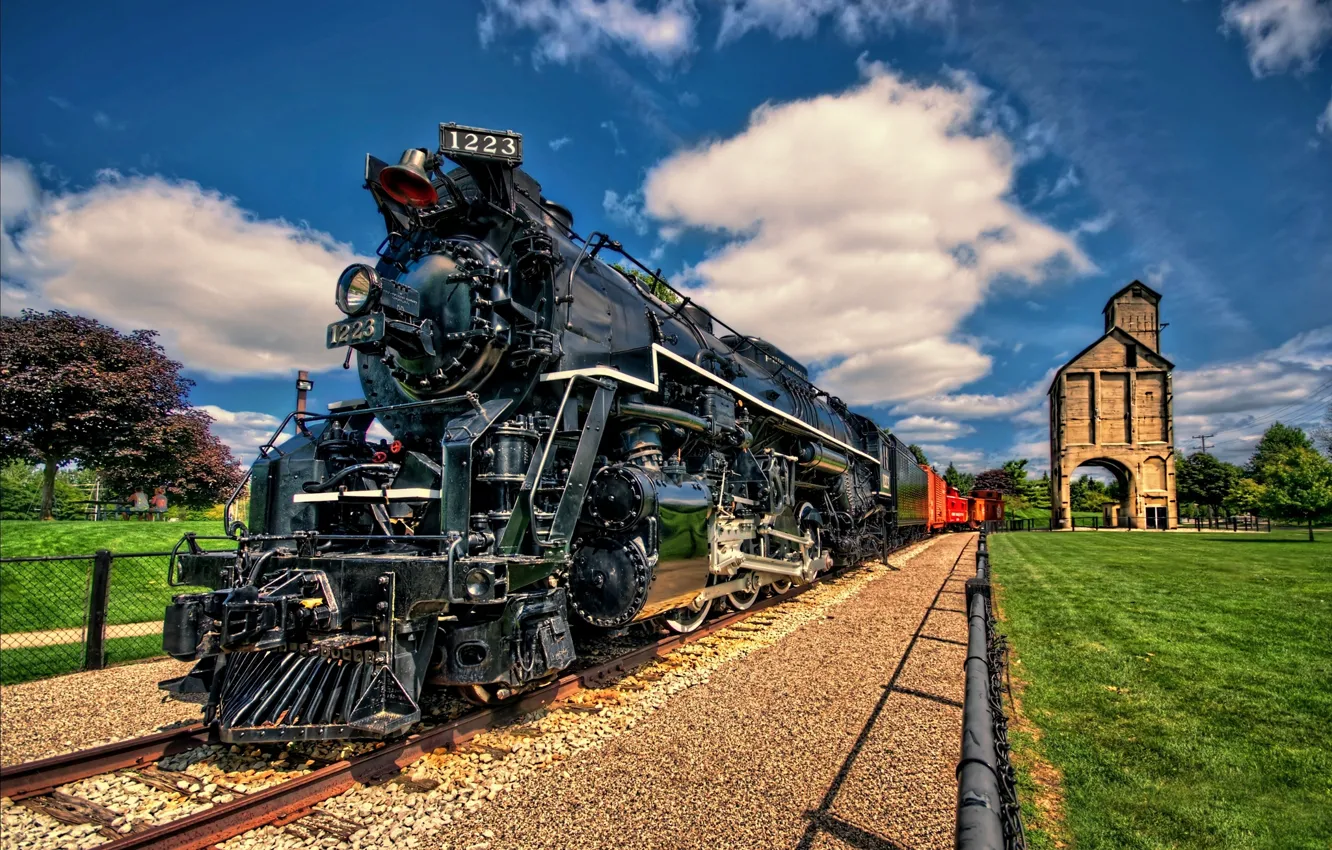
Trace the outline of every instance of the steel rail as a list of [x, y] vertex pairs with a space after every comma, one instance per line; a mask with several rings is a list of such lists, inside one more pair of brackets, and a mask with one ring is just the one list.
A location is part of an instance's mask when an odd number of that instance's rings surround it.
[[197, 723], [142, 737], [126, 740], [38, 760], [0, 768], [0, 796], [20, 800], [48, 793], [62, 785], [117, 770], [144, 765], [210, 742], [210, 732], [205, 726]]
[[310, 773], [187, 816], [98, 846], [100, 850], [136, 850], [140, 848], [177, 848], [181, 850], [202, 850], [248, 831], [268, 825], [283, 826], [309, 814], [317, 804], [353, 788], [358, 783], [374, 784], [397, 775], [407, 766], [441, 747], [455, 748], [475, 736], [587, 688], [595, 688], [678, 647], [702, 639], [776, 605], [789, 602], [826, 579], [842, 576], [853, 568], [844, 568], [784, 595], [761, 600], [747, 610], [723, 616], [690, 633], [672, 635], [582, 671], [565, 676], [514, 701], [483, 708], [445, 724], [408, 737], [359, 756], [327, 765]]

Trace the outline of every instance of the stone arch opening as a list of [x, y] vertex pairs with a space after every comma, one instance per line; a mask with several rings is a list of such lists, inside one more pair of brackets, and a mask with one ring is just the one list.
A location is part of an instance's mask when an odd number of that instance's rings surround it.
[[[1121, 461], [1106, 457], [1098, 457], [1085, 460], [1070, 472], [1068, 488], [1071, 491], [1071, 484], [1090, 469], [1107, 471], [1117, 484], [1118, 501], [1108, 506], [1113, 509], [1104, 512], [1102, 522], [1108, 527], [1132, 527], [1133, 507], [1138, 492], [1133, 471]], [[1071, 492], [1066, 499], [1071, 509]]]

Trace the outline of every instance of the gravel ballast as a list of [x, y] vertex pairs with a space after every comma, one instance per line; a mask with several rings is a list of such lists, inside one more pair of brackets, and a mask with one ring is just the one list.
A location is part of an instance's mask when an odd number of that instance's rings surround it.
[[162, 702], [163, 693], [157, 687], [159, 681], [184, 675], [191, 666], [188, 662], [161, 660], [74, 674], [0, 687], [0, 763], [11, 765], [147, 734], [165, 726], [201, 720], [200, 705], [175, 701]]
[[[469, 847], [468, 832], [489, 831], [488, 848], [634, 847], [639, 848], [722, 848], [835, 847], [951, 847], [953, 837], [956, 763], [960, 738], [961, 709], [900, 692], [889, 695], [826, 812], [823, 798], [844, 767], [929, 606], [956, 562], [961, 578], [974, 574], [974, 560], [959, 555], [976, 535], [945, 536], [896, 572], [881, 572], [857, 594], [775, 644], [715, 672], [705, 683], [680, 694], [628, 734], [568, 760], [561, 771], [542, 773], [459, 823], [461, 833], [431, 846]], [[956, 699], [961, 693], [965, 648], [918, 640], [897, 683]], [[965, 615], [935, 610], [929, 621], [954, 618], [964, 627]], [[956, 607], [940, 595], [939, 607]]]

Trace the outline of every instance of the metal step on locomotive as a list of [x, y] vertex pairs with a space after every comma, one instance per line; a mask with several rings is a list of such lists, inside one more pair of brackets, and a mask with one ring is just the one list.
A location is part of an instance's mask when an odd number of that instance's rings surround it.
[[[375, 266], [353, 265], [336, 282], [335, 301], [346, 317], [326, 328], [327, 344], [355, 360], [365, 398], [331, 405], [327, 414], [289, 415], [251, 469], [249, 517], [226, 519], [237, 553], [205, 553], [187, 538], [172, 570], [172, 583], [212, 589], [177, 596], [166, 612], [163, 645], [177, 659], [198, 661], [187, 676], [161, 684], [173, 697], [203, 702], [205, 718], [226, 742], [387, 737], [419, 721], [423, 687], [455, 687], [475, 702], [502, 700], [550, 680], [575, 661], [574, 629], [617, 630], [642, 621], [683, 632], [699, 627], [715, 603], [745, 610], [761, 594], [812, 581], [822, 570], [879, 556], [927, 531], [930, 497], [927, 474], [898, 440], [810, 382], [804, 366], [763, 340], [741, 334], [646, 269], [605, 234], [577, 235], [572, 216], [521, 169], [521, 135], [445, 124], [436, 150], [410, 149], [393, 165], [367, 155], [364, 182], [388, 230]], [[612, 254], [640, 268], [653, 287], [607, 264]], [[365, 438], [376, 419], [393, 435], [392, 443]], [[277, 444], [293, 416], [299, 433]]]

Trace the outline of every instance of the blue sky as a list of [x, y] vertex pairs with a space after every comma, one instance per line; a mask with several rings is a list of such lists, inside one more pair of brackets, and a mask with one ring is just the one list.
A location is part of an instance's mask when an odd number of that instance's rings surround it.
[[1051, 370], [1098, 336], [1105, 298], [1136, 277], [1163, 291], [1164, 354], [1176, 363], [1176, 434], [1215, 433], [1221, 455], [1241, 460], [1268, 422], [1316, 419], [1332, 394], [1332, 59], [1332, 4], [1325, 0], [1173, 0], [1061, 3], [912, 0], [512, 0], [408, 5], [385, 17], [368, 5], [326, 3], [317, 14], [280, 4], [102, 6], [13, 0], [0, 8], [3, 312], [61, 306], [124, 328], [154, 327], [197, 384], [191, 400], [216, 416], [216, 430], [243, 454], [291, 407], [294, 370], [316, 370], [315, 406], [360, 393], [321, 342], [337, 271], [378, 246], [383, 229], [360, 182], [365, 152], [390, 160], [407, 147], [433, 145], [438, 121], [514, 129], [526, 136], [526, 168], [576, 216], [578, 231], [607, 230], [686, 285], [731, 325], [769, 337], [816, 367], [820, 382], [946, 462], [978, 470], [1016, 454], [1046, 468], [1044, 392]]

